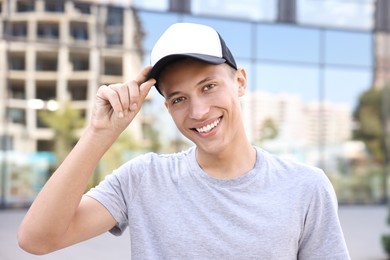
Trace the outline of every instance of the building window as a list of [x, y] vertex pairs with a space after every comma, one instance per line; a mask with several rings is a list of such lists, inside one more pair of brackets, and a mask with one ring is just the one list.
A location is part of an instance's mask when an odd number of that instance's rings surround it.
[[369, 32], [346, 32], [335, 30], [327, 30], [325, 33], [325, 42], [324, 46], [326, 50], [324, 54], [324, 59], [326, 64], [348, 65], [357, 66], [365, 66], [372, 67], [373, 65], [372, 52], [363, 50], [371, 50], [374, 48], [373, 44], [374, 42], [372, 38], [374, 36]]
[[11, 100], [12, 99], [22, 99], [22, 100], [26, 99], [26, 94], [25, 90], [24, 81], [10, 81], [10, 87], [9, 85], [10, 91]]
[[90, 8], [90, 4], [82, 3], [75, 3], [74, 5], [75, 9], [76, 9], [80, 12], [84, 14], [90, 14], [91, 12]]
[[70, 95], [72, 100], [77, 101], [83, 101], [87, 100], [87, 82], [85, 81], [70, 81], [68, 84], [68, 91]]
[[12, 151], [13, 149], [13, 137], [10, 135], [0, 135], [0, 145], [1, 151]]
[[352, 28], [368, 30], [372, 29], [374, 25], [374, 20], [373, 18], [375, 10], [374, 3], [375, 5], [375, 0], [344, 1], [334, 0], [321, 1], [305, 0], [297, 0], [297, 22], [303, 24], [308, 24], [316, 26], [321, 26], [343, 28]]
[[30, 12], [34, 11], [34, 3], [35, 1], [28, 0], [25, 0], [21, 1], [17, 1], [17, 3], [16, 8], [17, 12]]
[[24, 109], [14, 108], [8, 108], [7, 111], [7, 117], [12, 123], [26, 125], [26, 113]]
[[45, 3], [45, 11], [50, 12], [58, 12], [63, 13], [65, 8], [64, 1], [60, 0], [46, 0]]
[[85, 23], [79, 23], [75, 22], [70, 24], [70, 33], [74, 40], [79, 41], [83, 41], [88, 40], [88, 33], [87, 24]]
[[109, 28], [107, 28], [106, 33], [106, 43], [108, 46], [117, 45], [122, 45], [123, 43], [123, 35], [122, 30], [109, 30]]
[[10, 24], [11, 30], [11, 35], [17, 37], [26, 37], [27, 35], [27, 23], [25, 22], [15, 22]]
[[196, 15], [204, 16], [225, 17], [242, 19], [247, 20], [259, 21], [261, 20], [272, 21], [276, 20], [277, 12], [277, 8], [278, 0], [243, 0], [239, 1], [231, 0], [217, 0], [211, 1], [195, 0], [191, 0], [191, 12]]
[[119, 59], [108, 59], [104, 61], [104, 74], [107, 75], [122, 75], [122, 61]]
[[25, 57], [24, 55], [16, 54], [11, 53], [9, 56], [9, 65], [11, 70], [25, 70]]
[[[302, 27], [283, 25], [274, 25], [260, 24], [256, 26], [256, 46], [257, 58], [262, 60], [289, 61], [302, 62], [309, 63], [313, 65], [320, 62], [320, 47], [321, 31], [315, 29]], [[302, 46], [305, 46], [305, 51], [302, 53]], [[288, 42], [288, 44], [284, 43]]]
[[38, 53], [36, 64], [36, 70], [39, 71], [57, 71], [57, 60], [56, 56], [44, 55], [39, 55]]
[[[230, 50], [236, 58], [246, 58], [251, 59], [253, 54], [251, 51], [252, 49], [251, 45], [252, 43], [251, 39], [252, 25], [251, 23], [240, 21], [230, 21], [219, 19], [209, 19], [192, 16], [183, 16], [183, 22], [197, 23], [206, 24], [216, 29], [221, 35], [228, 46]], [[237, 41], [238, 38], [241, 41]]]
[[58, 39], [59, 37], [59, 25], [54, 23], [39, 23], [38, 26], [38, 35], [40, 38], [51, 39]]
[[72, 66], [72, 70], [75, 71], [88, 71], [89, 69], [89, 59], [88, 55], [76, 53], [72, 53], [70, 57], [70, 61]]
[[122, 26], [123, 24], [123, 8], [118, 7], [114, 7], [110, 6], [108, 9], [107, 20], [106, 22], [108, 26]]
[[37, 82], [36, 91], [36, 99], [44, 100], [45, 101], [52, 100], [56, 99], [56, 84], [53, 80], [53, 82], [48, 82], [44, 81], [46, 82]]
[[109, 45], [119, 45], [123, 44], [123, 8], [113, 7], [109, 7], [108, 10], [106, 25], [106, 44]]

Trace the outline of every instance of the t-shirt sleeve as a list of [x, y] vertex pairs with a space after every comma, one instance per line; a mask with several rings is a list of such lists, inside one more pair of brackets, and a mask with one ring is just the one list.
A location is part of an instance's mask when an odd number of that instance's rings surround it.
[[298, 259], [342, 260], [350, 259], [344, 237], [339, 220], [338, 213], [338, 205], [336, 195], [332, 185], [326, 175], [321, 171], [313, 188], [311, 201], [306, 214], [304, 226], [299, 243]]
[[142, 167], [139, 163], [137, 165], [137, 160], [133, 160], [123, 165], [111, 174], [106, 176], [97, 186], [88, 191], [85, 195], [91, 197], [99, 202], [109, 211], [116, 221], [118, 223], [109, 232], [117, 236], [121, 235], [126, 229], [128, 225], [128, 207], [130, 207], [132, 199], [137, 189], [137, 187], [141, 179]]

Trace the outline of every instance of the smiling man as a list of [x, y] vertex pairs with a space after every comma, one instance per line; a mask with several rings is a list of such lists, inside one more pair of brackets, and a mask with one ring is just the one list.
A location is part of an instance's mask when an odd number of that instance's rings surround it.
[[[237, 67], [235, 60], [219, 34], [212, 28], [200, 24], [179, 23], [171, 26], [159, 39], [152, 52], [152, 66], [144, 69], [135, 80], [122, 84], [113, 84], [99, 88], [91, 121], [76, 146], [46, 184], [31, 207], [20, 227], [18, 237], [20, 246], [31, 253], [42, 254], [60, 249], [109, 231], [118, 236], [129, 226], [131, 241], [129, 256], [133, 259], [338, 259], [349, 259], [348, 253], [337, 214], [337, 200], [333, 189], [325, 174], [320, 169], [280, 159], [251, 144], [246, 136], [241, 116], [240, 97], [245, 94], [247, 81], [245, 70]], [[123, 164], [96, 187], [83, 195], [90, 177], [99, 160], [120, 134], [131, 122], [141, 107], [150, 89], [154, 84], [164, 97], [166, 106], [180, 132], [193, 142], [195, 146], [183, 152], [167, 155], [148, 153]]]
[[209, 175], [224, 179], [238, 177], [249, 171], [254, 167], [256, 160], [256, 152], [252, 145], [247, 140], [241, 118], [239, 97], [245, 93], [246, 80], [244, 69], [233, 70], [229, 65], [223, 64], [217, 65], [209, 64], [190, 58], [177, 61], [161, 74], [159, 88], [166, 98], [165, 104], [177, 127], [186, 137], [195, 143], [197, 147], [196, 152], [198, 163]]

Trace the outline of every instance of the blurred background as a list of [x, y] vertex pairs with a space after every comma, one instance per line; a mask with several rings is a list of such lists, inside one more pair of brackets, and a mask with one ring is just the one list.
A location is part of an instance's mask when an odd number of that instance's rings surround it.
[[[246, 69], [249, 80], [247, 95], [241, 99], [245, 125], [250, 141], [268, 151], [324, 169], [335, 188], [341, 209], [354, 218], [372, 212], [379, 212], [378, 219], [386, 227], [387, 207], [389, 199], [390, 129], [390, 1], [386, 0], [131, 0], [124, 1], [62, 0], [0, 0], [0, 209], [28, 207], [51, 174], [73, 146], [89, 119], [95, 94], [100, 85], [126, 81], [133, 78], [148, 63], [152, 46], [166, 28], [174, 22], [192, 22], [210, 25], [218, 30], [230, 48], [239, 66]], [[103, 158], [91, 180], [90, 187], [95, 185], [121, 163], [147, 151], [166, 153], [179, 151], [192, 145], [177, 131], [164, 106], [162, 97], [153, 89], [137, 118]], [[381, 247], [380, 229], [375, 242]]]

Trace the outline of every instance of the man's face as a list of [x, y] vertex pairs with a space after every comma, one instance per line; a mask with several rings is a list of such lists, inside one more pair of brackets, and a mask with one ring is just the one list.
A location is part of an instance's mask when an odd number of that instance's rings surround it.
[[241, 140], [242, 135], [244, 134], [242, 124], [239, 97], [245, 93], [246, 81], [245, 71], [242, 69], [234, 70], [226, 64], [214, 65], [191, 59], [187, 59], [173, 64], [161, 74], [159, 82], [159, 87], [165, 98], [165, 104], [179, 130], [184, 135], [196, 144], [198, 148], [208, 153], [219, 152], [223, 149], [228, 148], [230, 144], [234, 145], [234, 140]]

